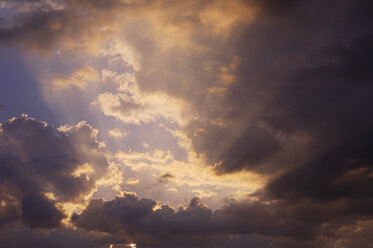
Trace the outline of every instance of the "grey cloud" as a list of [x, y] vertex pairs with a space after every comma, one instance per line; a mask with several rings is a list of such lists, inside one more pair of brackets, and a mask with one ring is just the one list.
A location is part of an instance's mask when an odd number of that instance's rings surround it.
[[166, 174], [161, 175], [159, 179], [159, 183], [166, 183], [173, 178], [175, 178], [175, 176], [169, 173], [164, 173]]
[[[176, 211], [166, 205], [154, 211], [155, 202], [148, 199], [140, 199], [131, 195], [126, 195], [118, 197], [111, 201], [93, 200], [81, 214], [73, 216], [73, 221], [78, 226], [90, 230], [101, 231], [125, 237], [135, 242], [141, 247], [159, 247], [163, 246], [170, 247], [216, 247], [243, 242], [251, 247], [257, 242], [265, 244], [270, 244], [276, 247], [325, 247], [338, 239], [339, 235], [338, 231], [343, 227], [348, 229], [356, 224], [356, 212], [351, 211], [348, 202], [340, 202], [333, 204], [314, 203], [307, 200], [299, 200], [291, 202], [283, 201], [267, 204], [258, 201], [250, 202], [232, 202], [219, 210], [213, 211], [209, 209], [196, 198], [192, 199], [187, 208], [180, 208]], [[365, 220], [364, 213], [359, 219]], [[251, 237], [248, 241], [246, 236]]]
[[71, 0], [70, 2], [77, 4], [81, 4], [82, 6], [97, 9], [111, 9], [125, 6], [126, 5], [125, 1], [115, 0]]
[[[32, 227], [57, 227], [62, 219], [66, 217], [61, 210], [55, 207], [56, 202], [78, 201], [86, 194], [91, 192], [95, 186], [95, 181], [105, 175], [108, 165], [102, 149], [98, 147], [98, 143], [92, 135], [93, 130], [86, 124], [73, 128], [65, 133], [59, 132], [43, 123], [23, 115], [1, 124], [0, 139], [0, 194], [2, 198], [4, 214], [1, 215], [2, 222], [7, 222], [15, 221], [21, 217], [25, 224]], [[89, 179], [84, 172], [79, 175], [72, 175], [83, 163], [90, 163], [95, 170]], [[56, 200], [50, 200], [45, 197], [44, 193], [51, 193]], [[14, 208], [9, 210], [8, 205]]]
[[248, 128], [245, 132], [223, 155], [221, 159], [219, 164], [215, 168], [219, 173], [223, 173], [232, 172], [238, 169], [245, 168], [262, 172], [267, 172], [263, 165], [268, 157], [280, 149], [280, 144], [278, 140], [268, 131], [258, 127], [254, 127], [252, 128]]
[[14, 222], [19, 219], [20, 219], [21, 213], [19, 203], [16, 199], [10, 196], [9, 196], [4, 195], [0, 196], [0, 204], [1, 202], [0, 209], [1, 209], [0, 214], [0, 226], [1, 226]]
[[299, 0], [290, 0], [280, 1], [270, 0], [263, 0], [261, 1], [257, 1], [262, 5], [262, 9], [263, 9], [271, 14], [290, 13], [294, 11], [298, 3], [303, 2]]
[[[371, 82], [371, 74], [365, 69], [369, 67], [368, 57], [372, 50], [364, 44], [369, 44], [371, 31], [369, 28], [363, 29], [351, 27], [345, 28], [345, 20], [351, 18], [358, 3], [346, 1], [338, 7], [338, 14], [330, 16], [317, 11], [326, 8], [333, 9], [334, 4], [317, 2], [299, 1], [295, 12], [289, 12], [298, 18], [297, 22], [287, 21], [283, 22], [262, 17], [248, 26], [236, 47], [242, 59], [238, 72], [239, 82], [231, 87], [227, 99], [222, 103], [230, 107], [231, 111], [221, 112], [222, 119], [227, 122], [237, 122], [236, 127], [245, 123], [255, 125], [259, 122], [265, 124], [260, 126], [261, 132], [271, 131], [272, 139], [280, 145], [265, 155], [268, 160], [287, 148], [288, 144], [277, 139], [281, 136], [287, 137], [297, 132], [307, 134], [312, 142], [299, 142], [299, 146], [309, 146], [309, 152], [314, 153], [317, 149], [338, 141], [338, 137], [349, 135], [360, 131], [359, 124], [368, 126], [371, 118], [367, 115], [372, 91], [371, 86], [365, 82]], [[233, 152], [231, 157], [227, 155], [221, 169], [229, 172], [235, 169], [250, 168], [248, 163], [237, 163], [229, 161], [242, 160], [251, 153], [254, 146], [264, 152], [262, 141], [270, 145], [273, 141], [255, 140], [256, 133], [244, 130], [231, 144], [240, 143], [244, 136], [249, 138], [239, 147], [244, 151], [238, 158]], [[229, 154], [229, 146], [222, 150], [216, 150], [214, 145], [222, 137], [224, 141], [232, 126], [218, 130], [206, 129], [207, 134], [192, 138], [197, 146], [202, 142], [198, 139], [212, 139], [204, 146], [198, 146], [199, 151], [204, 149], [211, 161], [221, 159], [217, 153]], [[320, 20], [325, 20], [324, 24], [314, 20], [316, 12]], [[320, 25], [326, 26], [331, 33], [324, 32]], [[280, 164], [276, 167], [289, 166], [286, 164]], [[338, 39], [342, 34], [345, 39]], [[296, 164], [298, 161], [288, 161]], [[367, 56], [360, 56], [363, 52]], [[250, 142], [250, 135], [254, 136]]]
[[267, 189], [273, 197], [286, 198], [308, 197], [321, 200], [333, 200], [341, 198], [347, 198], [359, 200], [368, 199], [373, 200], [372, 190], [373, 186], [371, 178], [373, 169], [371, 150], [373, 146], [371, 133], [364, 133], [360, 136], [354, 137], [354, 139], [347, 139], [344, 144], [326, 153], [303, 165], [298, 168], [285, 173], [276, 178], [267, 185]]
[[[82, 42], [77, 44], [72, 43], [71, 39], [83, 41], [89, 45], [91, 42], [90, 37], [97, 34], [97, 29], [109, 23], [113, 15], [106, 13], [110, 10], [114, 10], [117, 6], [124, 5], [119, 1], [114, 0], [112, 1], [77, 1], [73, 0], [69, 1], [43, 1], [45, 0], [25, 1], [4, 1], [11, 12], [6, 22], [6, 26], [0, 28], [0, 48], [11, 48], [33, 50], [48, 54], [56, 49], [68, 49], [66, 50], [77, 49], [82, 50], [84, 46], [81, 46]], [[81, 12], [86, 12], [90, 14], [82, 15]], [[104, 6], [109, 8], [103, 8]]]
[[0, 244], [2, 247], [15, 248], [21, 247], [40, 248], [80, 248], [84, 247], [89, 248], [105, 248], [109, 247], [111, 242], [124, 242], [124, 240], [94, 233], [90, 233], [79, 230], [74, 230], [71, 228], [58, 228], [47, 232], [41, 229], [31, 229], [20, 226], [11, 226], [6, 229], [1, 229], [2, 235], [0, 239]]
[[54, 10], [56, 11], [46, 12], [41, 11], [39, 12], [34, 12], [18, 17], [14, 17], [12, 23], [11, 27], [6, 27], [0, 28], [0, 43], [2, 46], [11, 47], [24, 48], [51, 49], [58, 40], [58, 39], [62, 37], [64, 27], [62, 26], [60, 30], [54, 29], [53, 31], [53, 24], [60, 23], [64, 23], [67, 17], [65, 11]]
[[24, 224], [31, 227], [35, 227], [54, 228], [60, 226], [62, 219], [66, 217], [63, 212], [55, 207], [55, 202], [50, 200], [45, 197], [41, 195], [30, 195], [23, 199], [21, 203], [22, 207], [22, 220]]

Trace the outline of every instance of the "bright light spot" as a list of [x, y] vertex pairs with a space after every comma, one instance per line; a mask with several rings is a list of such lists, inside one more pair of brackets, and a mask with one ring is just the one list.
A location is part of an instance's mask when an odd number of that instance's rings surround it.
[[136, 244], [132, 243], [128, 244], [112, 244], [108, 247], [111, 248], [136, 248]]
[[51, 200], [56, 200], [56, 198], [52, 192], [46, 192], [48, 193], [44, 193], [44, 196]]

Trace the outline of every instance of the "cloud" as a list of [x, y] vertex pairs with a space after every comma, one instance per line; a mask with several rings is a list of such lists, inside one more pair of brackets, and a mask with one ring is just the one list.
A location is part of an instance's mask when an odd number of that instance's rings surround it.
[[1, 6], [3, 8], [8, 8], [15, 12], [30, 12], [40, 10], [44, 11], [48, 11], [62, 9], [66, 6], [64, 6], [64, 1], [56, 0], [50, 0], [52, 1], [44, 0], [30, 0], [32, 1], [24, 0], [16, 0], [14, 1], [2, 1]]
[[42, 195], [30, 195], [23, 199], [21, 203], [22, 207], [22, 220], [25, 225], [32, 227], [36, 227], [53, 228], [58, 227], [61, 223], [62, 219], [66, 217], [63, 212], [55, 207], [55, 202], [48, 199]]
[[53, 79], [51, 80], [52, 82], [53, 87], [60, 90], [67, 89], [73, 87], [83, 90], [87, 87], [89, 82], [96, 82], [99, 80], [99, 76], [98, 72], [91, 67], [87, 66], [84, 66], [78, 70], [73, 72], [70, 77], [65, 75], [61, 74], [54, 75]]
[[[355, 218], [350, 219], [354, 216], [344, 201], [330, 205], [304, 200], [298, 200], [291, 203], [284, 201], [269, 203], [264, 203], [257, 201], [245, 202], [230, 202], [221, 209], [213, 211], [200, 202], [198, 198], [193, 198], [187, 207], [180, 207], [177, 211], [166, 205], [155, 208], [157, 202], [147, 199], [139, 199], [135, 196], [128, 194], [110, 201], [92, 200], [85, 210], [79, 215], [73, 216], [72, 220], [80, 227], [90, 230], [100, 231], [126, 237], [136, 243], [141, 247], [158, 247], [162, 246], [171, 247], [180, 245], [184, 247], [214, 247], [221, 244], [230, 244], [241, 241], [246, 243], [255, 242], [271, 244], [275, 247], [327, 247], [338, 242], [345, 234], [354, 235], [354, 230], [359, 225]], [[254, 241], [245, 240], [245, 237], [254, 237]], [[340, 233], [342, 229], [346, 230], [344, 234]], [[232, 235], [237, 238], [230, 239]]]
[[118, 129], [112, 129], [108, 131], [108, 134], [113, 137], [116, 138], [123, 138], [127, 136], [129, 134], [125, 131], [122, 131]]
[[125, 240], [116, 238], [116, 239], [96, 233], [89, 233], [82, 230], [75, 230], [72, 228], [59, 228], [46, 232], [45, 229], [30, 229], [23, 227], [10, 227], [6, 229], [2, 229], [2, 236], [0, 242], [2, 246], [11, 248], [24, 247], [28, 246], [42, 248], [79, 248], [83, 247], [92, 248], [96, 248], [109, 247], [108, 243], [113, 242], [121, 243]]
[[122, 185], [122, 190], [129, 192], [135, 192], [143, 197], [154, 199], [161, 202], [176, 206], [195, 196], [201, 197], [210, 207], [215, 209], [220, 207], [223, 201], [228, 198], [245, 199], [249, 193], [253, 193], [265, 184], [266, 178], [254, 173], [244, 172], [234, 174], [217, 176], [198, 158], [192, 157], [186, 161], [175, 158], [170, 151], [158, 150], [150, 150], [143, 153], [131, 151], [125, 152], [120, 151], [116, 153], [114, 158], [117, 163], [123, 165], [123, 176], [129, 180], [132, 178], [138, 179], [141, 183], [135, 185], [131, 184], [126, 184]]
[[[86, 4], [85, 1], [47, 1], [41, 0], [39, 1], [2, 1], [2, 7], [10, 10], [10, 14], [7, 19], [8, 25], [0, 29], [1, 38], [0, 43], [2, 47], [11, 47], [42, 52], [44, 54], [50, 54], [57, 47], [62, 50], [71, 51], [75, 51], [79, 50], [82, 52], [97, 49], [99, 44], [104, 41], [103, 37], [110, 36], [111, 30], [101, 28], [110, 23], [110, 17], [106, 15], [108, 11], [98, 8], [98, 4]], [[81, 11], [83, 8], [92, 14], [91, 10], [103, 18], [97, 19], [86, 18], [81, 15]], [[98, 19], [103, 22], [97, 22]]]
[[114, 117], [126, 123], [130, 123], [137, 124], [146, 123], [162, 119], [164, 119], [172, 123], [179, 123], [183, 122], [182, 113], [185, 104], [177, 99], [170, 97], [163, 93], [149, 94], [144, 94], [138, 91], [136, 83], [135, 85], [131, 85], [124, 89], [120, 88], [121, 93], [113, 94], [108, 92], [98, 95], [97, 101], [93, 102], [93, 105], [97, 106], [102, 110], [105, 115]]
[[[235, 82], [227, 88], [226, 97], [215, 101], [210, 106], [208, 101], [204, 101], [206, 108], [200, 108], [203, 112], [202, 117], [192, 122], [184, 129], [191, 139], [195, 150], [205, 154], [210, 163], [217, 162], [218, 173], [227, 173], [245, 169], [263, 172], [276, 170], [301, 164], [307, 157], [307, 153], [315, 153], [318, 147], [328, 149], [336, 145], [333, 141], [356, 131], [360, 133], [360, 128], [345, 129], [343, 124], [357, 126], [370, 120], [366, 113], [371, 90], [367, 82], [371, 76], [365, 69], [367, 63], [364, 56], [358, 56], [362, 50], [369, 54], [371, 49], [366, 46], [370, 39], [370, 30], [357, 28], [354, 32], [348, 32], [343, 28], [344, 18], [352, 18], [358, 6], [348, 1], [339, 7], [340, 16], [335, 14], [330, 24], [333, 34], [328, 36], [319, 31], [319, 23], [314, 21], [312, 13], [324, 7], [315, 2], [300, 1], [291, 8], [285, 7], [286, 18], [278, 16], [268, 17], [268, 13], [264, 13], [248, 24], [238, 40], [230, 40], [230, 44], [235, 45], [236, 53], [240, 55], [240, 63], [235, 70]], [[201, 128], [205, 131], [199, 135], [194, 135], [195, 131]], [[344, 42], [338, 38], [340, 33], [345, 36]], [[299, 34], [297, 25], [300, 21], [302, 27]], [[263, 160], [259, 160], [259, 152], [263, 154]], [[313, 37], [313, 43], [305, 37]], [[273, 2], [267, 1], [264, 7]]]
[[[80, 53], [107, 61], [101, 77], [105, 83], [114, 83], [118, 88], [98, 92], [93, 103], [105, 116], [111, 116], [127, 124], [162, 122], [164, 127], [179, 140], [179, 145], [188, 152], [187, 161], [179, 161], [168, 151], [156, 150], [146, 153], [134, 151], [116, 153], [113, 157], [127, 166], [128, 181], [114, 176], [121, 172], [114, 163], [109, 178], [116, 178], [118, 192], [123, 181], [132, 187], [148, 187], [138, 171], [151, 171], [158, 186], [173, 185], [169, 190], [189, 189], [194, 194], [209, 196], [227, 185], [231, 191], [249, 194], [250, 201], [229, 201], [220, 209], [212, 210], [194, 198], [189, 206], [175, 210], [165, 204], [159, 209], [155, 200], [126, 195], [107, 201], [94, 198], [82, 213], [74, 215], [73, 222], [79, 227], [123, 236], [143, 247], [251, 247], [263, 246], [280, 247], [316, 247], [341, 246], [355, 248], [371, 243], [372, 198], [372, 140], [373, 134], [371, 57], [372, 53], [371, 2], [366, 0], [352, 1], [275, 1], [271, 0], [231, 1], [100, 1], [65, 1], [3, 1], [12, 12], [5, 27], [0, 28], [0, 43], [2, 47], [12, 47], [49, 53], [61, 50], [62, 55]], [[23, 116], [2, 124], [0, 138], [0, 180], [1, 205], [0, 224], [21, 223], [31, 227], [59, 228], [64, 215], [58, 203], [73, 202], [90, 195], [97, 180], [107, 183], [102, 177], [108, 166], [101, 144], [97, 140], [95, 130], [84, 122], [72, 127], [62, 127], [59, 133], [42, 123]], [[60, 86], [86, 88], [85, 81], [97, 81], [97, 74], [86, 73], [88, 67], [69, 76], [58, 75], [53, 83]], [[246, 186], [253, 180], [249, 175], [260, 177], [263, 188], [252, 194]], [[178, 196], [167, 191], [168, 200]], [[35, 205], [45, 210], [42, 217]], [[218, 176], [210, 174], [212, 166]]]
[[[82, 202], [95, 188], [95, 182], [106, 174], [108, 163], [103, 149], [99, 147], [95, 132], [88, 124], [82, 123], [63, 132], [55, 130], [44, 122], [40, 122], [25, 115], [3, 122], [0, 130], [0, 169], [1, 173], [0, 180], [1, 207], [4, 212], [1, 217], [2, 222], [8, 223], [22, 218], [23, 223], [31, 227], [40, 227], [53, 228], [60, 225], [62, 219], [66, 217], [63, 208], [63, 204], [69, 202]], [[90, 164], [94, 171], [84, 171], [76, 173], [86, 163]]]
[[171, 175], [173, 174], [166, 173], [162, 175], [161, 175], [159, 179], [159, 182], [162, 183], [166, 183], [170, 180], [176, 176]]
[[19, 219], [21, 215], [21, 213], [19, 203], [14, 197], [6, 195], [1, 195], [0, 200], [0, 210], [1, 208], [0, 215], [0, 226], [11, 223]]
[[372, 180], [373, 175], [372, 158], [370, 151], [372, 144], [372, 133], [365, 133], [361, 136], [357, 136], [352, 139], [346, 139], [344, 143], [339, 146], [304, 164], [300, 167], [283, 174], [276, 178], [267, 185], [267, 189], [274, 197], [287, 198], [308, 197], [320, 200], [332, 200], [344, 198], [350, 199], [354, 201], [358, 204], [365, 199], [372, 200], [373, 196], [370, 190], [373, 187]]

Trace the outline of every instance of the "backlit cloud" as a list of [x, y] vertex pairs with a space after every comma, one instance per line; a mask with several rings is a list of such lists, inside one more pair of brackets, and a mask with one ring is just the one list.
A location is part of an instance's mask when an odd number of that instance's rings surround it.
[[2, 218], [4, 222], [12, 222], [21, 219], [23, 223], [31, 227], [45, 227], [50, 228], [59, 226], [62, 219], [66, 217], [63, 208], [63, 203], [70, 202], [81, 203], [95, 188], [95, 181], [102, 177], [108, 169], [108, 164], [104, 152], [97, 141], [94, 131], [88, 124], [81, 123], [62, 132], [58, 132], [44, 122], [40, 122], [25, 115], [9, 120], [1, 125], [0, 140], [1, 176], [0, 191], [2, 196], [1, 207], [4, 211]]

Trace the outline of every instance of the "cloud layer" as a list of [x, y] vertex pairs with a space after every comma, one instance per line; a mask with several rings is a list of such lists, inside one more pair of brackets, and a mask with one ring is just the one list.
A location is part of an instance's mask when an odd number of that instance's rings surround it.
[[[373, 94], [371, 65], [373, 33], [370, 1], [252, 0], [192, 0], [188, 1], [118, 0], [58, 0], [6, 1], [0, 3], [5, 14], [0, 17], [0, 50], [12, 49], [29, 56], [34, 52], [52, 63], [41, 72], [41, 89], [47, 100], [56, 104], [64, 117], [76, 110], [88, 117], [97, 116], [97, 124], [117, 146], [109, 152], [97, 139], [97, 130], [85, 122], [72, 126], [68, 125], [55, 129], [25, 115], [5, 121], [0, 128], [0, 227], [4, 235], [0, 235], [0, 244], [9, 247], [22, 246], [26, 240], [39, 240], [38, 246], [67, 247], [67, 243], [58, 244], [55, 240], [66, 239], [86, 247], [106, 247], [134, 242], [140, 247], [343, 247], [347, 248], [368, 247], [372, 244], [373, 198], [373, 118], [371, 114]], [[144, 195], [146, 178], [157, 178], [150, 187], [162, 189], [169, 198], [182, 198], [190, 193], [219, 198], [220, 207], [209, 208], [198, 198], [189, 199], [188, 206], [175, 209], [169, 204], [162, 204], [155, 199], [142, 198], [123, 190], [137, 189]], [[142, 140], [142, 151], [125, 150], [118, 144], [133, 135], [136, 126], [144, 134], [137, 140], [143, 139], [151, 124], [169, 134], [175, 144], [174, 150], [151, 148]], [[114, 177], [117, 182], [116, 188], [121, 194], [112, 199], [93, 199], [92, 195], [100, 181], [107, 186]], [[255, 175], [260, 183], [255, 182], [255, 192], [240, 192], [246, 199], [234, 200], [241, 183], [243, 174], [247, 181], [255, 180], [246, 175]], [[178, 149], [185, 153], [185, 159], [175, 158], [174, 153]], [[231, 187], [231, 195], [220, 188], [223, 183]], [[218, 181], [225, 177], [236, 179], [233, 183]], [[127, 174], [126, 181], [121, 178], [121, 173]], [[106, 121], [110, 126], [99, 126]], [[215, 196], [224, 191], [225, 196]]]

